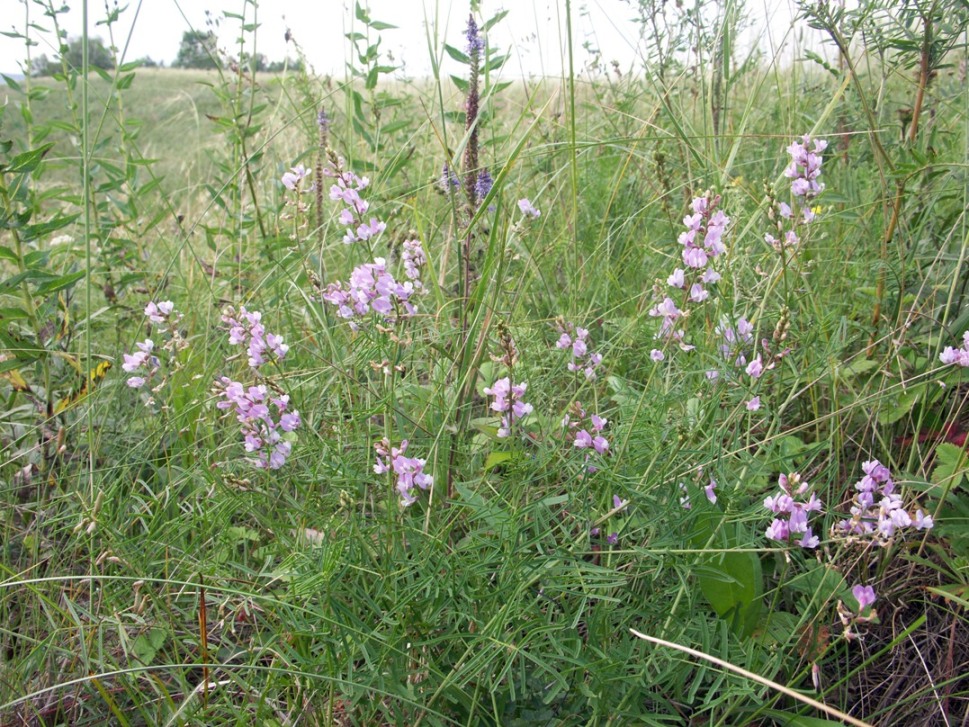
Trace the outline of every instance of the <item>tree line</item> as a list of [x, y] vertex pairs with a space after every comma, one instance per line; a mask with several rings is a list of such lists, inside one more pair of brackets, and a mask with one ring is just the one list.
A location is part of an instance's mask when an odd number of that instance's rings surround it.
[[[170, 67], [182, 69], [216, 69], [228, 63], [228, 59], [218, 50], [217, 37], [213, 31], [190, 30], [183, 33], [177, 55]], [[69, 68], [80, 69], [83, 64], [83, 39], [78, 37], [71, 39], [61, 47], [61, 54], [50, 58], [45, 54], [31, 60], [30, 73], [35, 76], [50, 76], [63, 71], [62, 58]], [[88, 37], [88, 63], [90, 67], [110, 71], [116, 67], [116, 53], [99, 37]], [[264, 54], [258, 53], [253, 56], [247, 55], [240, 60], [245, 67], [261, 72], [280, 72], [286, 69], [302, 70], [302, 60], [270, 61]], [[140, 67], [164, 67], [164, 61], [156, 61], [148, 55], [138, 60]]]

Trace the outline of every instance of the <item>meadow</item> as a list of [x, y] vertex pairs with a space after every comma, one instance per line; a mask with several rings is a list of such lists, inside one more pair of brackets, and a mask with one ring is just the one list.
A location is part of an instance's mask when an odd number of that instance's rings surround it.
[[[388, 25], [355, 6], [346, 79], [296, 70], [265, 75], [247, 67], [253, 0], [239, 0], [238, 45], [217, 53], [218, 71], [141, 68], [119, 56], [111, 71], [61, 63], [53, 77], [6, 78], [0, 134], [0, 725], [581, 725], [963, 725], [969, 723], [969, 462], [965, 447], [969, 416], [969, 100], [966, 5], [952, 1], [801, 3], [799, 23], [824, 30], [831, 59], [802, 49], [791, 63], [739, 51], [732, 43], [744, 6], [728, 1], [678, 5], [639, 0], [646, 63], [629, 72], [574, 44], [566, 78], [515, 78], [488, 33], [515, 14], [471, 12], [466, 30], [449, 38], [429, 30], [433, 78], [404, 79], [379, 45]], [[23, 27], [21, 41], [56, 32], [65, 8], [29, 0], [43, 19]]]

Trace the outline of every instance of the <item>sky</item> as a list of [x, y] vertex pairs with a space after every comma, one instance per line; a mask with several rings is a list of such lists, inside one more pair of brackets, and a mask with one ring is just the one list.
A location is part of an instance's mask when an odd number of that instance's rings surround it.
[[[222, 22], [217, 31], [221, 44], [234, 50], [240, 21], [222, 18], [224, 12], [247, 14], [246, 22], [252, 22], [253, 2], [244, 0], [127, 0], [127, 4], [115, 5], [122, 0], [105, 0], [123, 11], [114, 27], [114, 45], [126, 49], [127, 60], [149, 56], [168, 65], [175, 58], [183, 31], [190, 29], [207, 29], [205, 9]], [[345, 34], [353, 29], [354, 0], [262, 0], [255, 11], [259, 28], [256, 38], [256, 51], [275, 61], [296, 53], [285, 41], [286, 29], [290, 29], [316, 71], [342, 77], [348, 50]], [[504, 8], [510, 11], [488, 36], [491, 46], [513, 54], [503, 73], [518, 76], [563, 74], [565, 27], [565, 0], [481, 0], [481, 17], [488, 18]], [[456, 47], [462, 47], [461, 34], [467, 19], [468, 0], [369, 0], [370, 18], [395, 25], [398, 29], [382, 31], [382, 50], [389, 51], [408, 76], [430, 76], [427, 27]], [[578, 70], [590, 57], [583, 44], [599, 49], [606, 64], [616, 61], [623, 72], [642, 67], [635, 0], [572, 0], [575, 65]], [[778, 57], [791, 61], [793, 0], [748, 0], [746, 9], [752, 24], [740, 40], [747, 49], [755, 46], [772, 58], [785, 43], [788, 49]], [[23, 31], [27, 21], [50, 29], [52, 21], [39, 12], [35, 0], [0, 0], [0, 31]], [[0, 35], [0, 72], [18, 74], [24, 54], [23, 41]], [[82, 0], [63, 0], [71, 9], [58, 20], [71, 38], [80, 35], [83, 27]], [[100, 22], [106, 15], [104, 0], [89, 0], [89, 34], [109, 41], [108, 29]], [[33, 53], [55, 55], [50, 36], [31, 31], [38, 44]]]

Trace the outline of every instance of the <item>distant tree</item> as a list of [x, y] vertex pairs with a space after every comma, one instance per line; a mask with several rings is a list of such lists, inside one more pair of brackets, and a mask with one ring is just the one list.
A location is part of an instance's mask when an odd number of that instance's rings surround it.
[[250, 70], [260, 72], [266, 71], [269, 64], [267, 57], [261, 53], [257, 53], [254, 57], [247, 54], [243, 56], [243, 65]]
[[142, 68], [156, 68], [164, 66], [164, 62], [156, 61], [149, 56], [146, 56], [138, 60], [138, 62]]
[[217, 39], [213, 31], [199, 31], [193, 30], [184, 32], [177, 56], [172, 66], [178, 68], [207, 69], [218, 68]]
[[303, 71], [303, 63], [300, 59], [295, 60], [287, 58], [285, 61], [274, 61], [268, 64], [265, 69], [268, 72], [278, 73], [287, 70], [295, 72]]
[[[88, 57], [90, 66], [109, 71], [115, 67], [114, 57], [111, 51], [105, 45], [101, 38], [95, 37], [88, 37]], [[80, 70], [83, 66], [83, 40], [79, 38], [73, 38], [68, 43], [67, 50], [65, 57], [69, 66]]]
[[39, 57], [32, 59], [30, 67], [30, 75], [36, 77], [50, 76], [58, 70], [58, 65], [54, 63], [45, 55], [40, 55]]

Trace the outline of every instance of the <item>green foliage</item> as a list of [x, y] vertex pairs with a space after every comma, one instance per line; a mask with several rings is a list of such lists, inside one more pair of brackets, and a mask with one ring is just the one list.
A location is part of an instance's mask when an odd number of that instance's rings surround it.
[[[505, 51], [486, 39], [477, 70], [458, 31], [427, 30], [434, 80], [413, 80], [386, 51], [395, 30], [358, 2], [348, 19], [346, 82], [312, 76], [302, 54], [277, 78], [256, 50], [256, 3], [244, 0], [234, 12], [184, 36], [179, 66], [211, 62], [206, 72], [144, 70], [117, 55], [113, 21], [104, 26], [113, 63], [85, 79], [65, 56], [49, 78], [5, 78], [11, 103], [0, 107], [0, 422], [0, 723], [279, 724], [295, 713], [308, 724], [841, 724], [749, 679], [633, 639], [630, 628], [713, 655], [872, 723], [922, 724], [965, 705], [969, 544], [964, 370], [938, 361], [967, 329], [966, 92], [952, 47], [962, 18], [949, 3], [913, 3], [895, 21], [871, 3], [823, 21], [851, 53], [843, 65], [767, 69], [737, 55], [740, 3], [636, 3], [649, 44], [643, 73], [618, 73], [596, 52], [577, 78], [510, 81]], [[355, 330], [320, 294], [377, 257], [400, 278], [404, 241], [418, 239], [428, 255], [414, 317], [360, 316]], [[224, 375], [284, 396], [303, 419], [283, 468], [256, 469], [217, 383]], [[842, 535], [864, 461], [886, 463], [906, 504], [935, 518], [936, 527], [876, 543]], [[666, 282], [682, 259], [682, 219], [708, 188], [730, 218], [720, 281], [701, 305]], [[785, 146], [805, 132], [829, 139], [816, 218], [795, 250], [770, 246], [787, 193]], [[766, 538], [778, 475], [800, 472], [824, 505], [810, 517], [820, 548]], [[368, 176], [367, 214], [388, 223], [385, 233], [346, 246], [338, 201], [311, 208], [340, 170]], [[252, 372], [247, 349], [230, 343], [221, 314], [244, 305], [290, 345], [285, 358]], [[470, 134], [465, 99], [477, 72], [480, 167], [489, 167], [496, 184], [477, 208], [440, 181], [442, 164], [466, 178]], [[385, 438], [419, 459], [435, 483], [404, 507], [392, 472], [375, 472], [375, 446]], [[503, 377], [526, 383], [531, 412], [499, 438], [500, 416], [486, 390]], [[568, 323], [587, 329], [588, 348], [604, 356], [594, 378], [569, 367], [575, 349], [555, 345]], [[128, 387], [122, 363], [149, 336], [162, 373], [145, 387]], [[183, 313], [172, 336], [185, 343], [171, 357], [143, 309], [165, 299]], [[690, 352], [663, 343], [653, 305], [675, 295]], [[34, 2], [46, 14], [26, 20], [20, 41], [60, 41], [65, 10]], [[923, 119], [913, 135], [894, 110], [914, 105], [913, 59], [940, 73], [922, 87]], [[576, 444], [592, 412], [606, 419], [607, 454]], [[724, 352], [724, 331], [743, 317], [753, 325], [748, 350]], [[237, 29], [238, 46], [215, 54], [215, 30], [223, 21]], [[875, 586], [873, 610], [857, 615], [852, 585]], [[516, 20], [514, 7], [480, 23], [483, 33]], [[292, 190], [279, 177], [299, 163], [310, 171]], [[765, 358], [762, 377], [744, 373], [755, 350]], [[527, 197], [543, 212], [527, 219], [516, 203]], [[882, 244], [903, 181], [892, 237]], [[925, 43], [926, 18], [940, 32]]]

